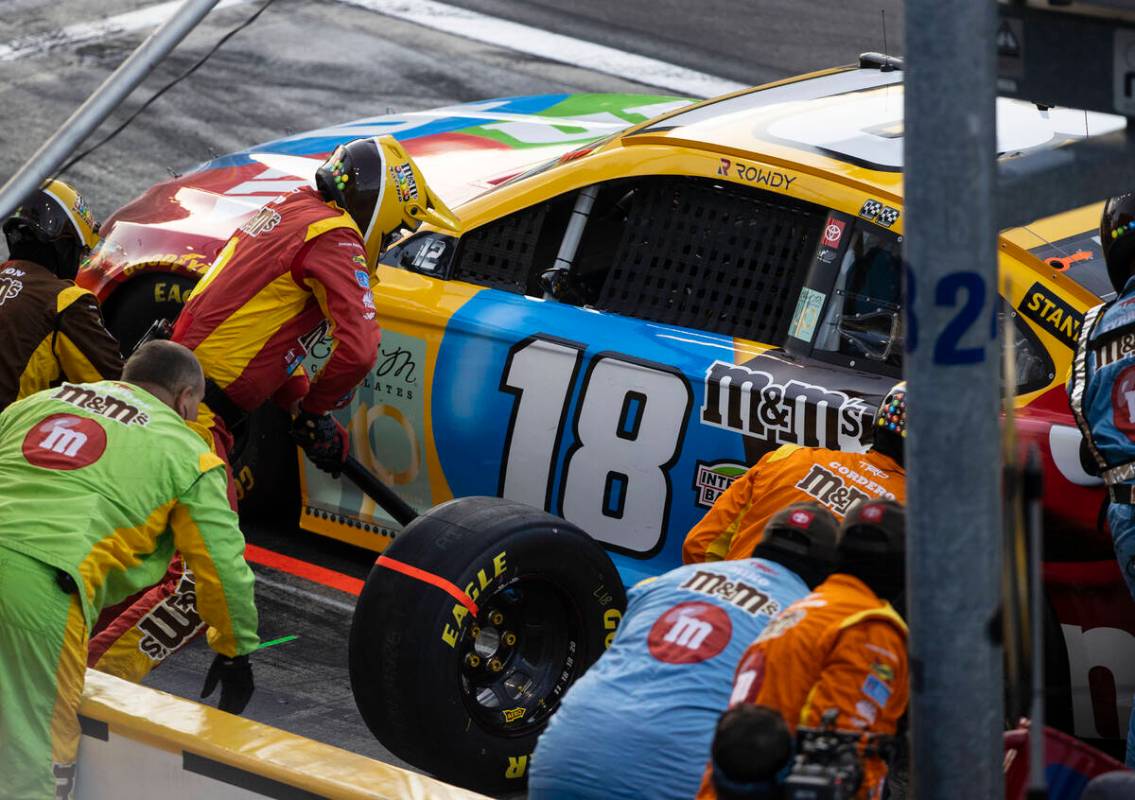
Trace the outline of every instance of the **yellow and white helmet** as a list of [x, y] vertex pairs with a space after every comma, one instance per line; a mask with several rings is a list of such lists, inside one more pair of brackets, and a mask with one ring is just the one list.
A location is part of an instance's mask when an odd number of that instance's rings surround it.
[[454, 215], [428, 186], [422, 173], [401, 144], [390, 135], [354, 140], [338, 147], [316, 172], [316, 186], [324, 197], [344, 209], [356, 223], [364, 239], [368, 263], [373, 270], [386, 237], [404, 227], [414, 231], [424, 220], [442, 228], [457, 230], [459, 223]]
[[70, 279], [74, 277], [81, 262], [98, 243], [98, 226], [81, 195], [71, 185], [59, 180], [49, 180], [24, 200], [12, 215], [3, 223], [3, 232], [7, 240], [10, 254], [14, 259], [23, 257], [38, 262], [49, 260], [53, 263], [43, 263], [60, 277]]

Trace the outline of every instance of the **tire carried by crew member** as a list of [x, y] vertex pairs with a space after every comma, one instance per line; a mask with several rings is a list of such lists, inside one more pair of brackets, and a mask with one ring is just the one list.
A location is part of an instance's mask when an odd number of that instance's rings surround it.
[[358, 600], [349, 640], [349, 664], [352, 689], [361, 714], [374, 735], [396, 755], [450, 782], [485, 792], [519, 791], [525, 786], [528, 763], [537, 738], [568, 686], [608, 647], [627, 603], [622, 581], [603, 548], [572, 523], [531, 507], [501, 498], [469, 497], [442, 503], [414, 520], [377, 561]]

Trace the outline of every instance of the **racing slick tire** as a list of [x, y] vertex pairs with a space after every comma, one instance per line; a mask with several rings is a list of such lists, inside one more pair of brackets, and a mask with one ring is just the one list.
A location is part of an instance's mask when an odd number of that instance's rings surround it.
[[[469, 497], [442, 503], [412, 521], [377, 561], [366, 582], [355, 611], [349, 641], [350, 682], [360, 713], [378, 740], [399, 757], [451, 783], [490, 793], [523, 790], [534, 745], [567, 687], [593, 663], [609, 645], [627, 602], [621, 579], [603, 548], [572, 523], [517, 502], [493, 497]], [[467, 597], [475, 612], [461, 602]]]
[[107, 328], [119, 343], [120, 350], [124, 356], [129, 356], [135, 348], [138, 341], [158, 318], [164, 318], [172, 323], [179, 315], [186, 299], [197, 282], [197, 278], [169, 273], [146, 273], [136, 276], [117, 288], [101, 306]]

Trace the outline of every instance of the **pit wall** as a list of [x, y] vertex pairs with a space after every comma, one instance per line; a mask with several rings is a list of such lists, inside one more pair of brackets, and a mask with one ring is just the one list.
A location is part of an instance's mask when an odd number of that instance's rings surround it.
[[88, 670], [80, 715], [83, 734], [80, 747], [76, 793], [78, 800], [246, 800], [275, 797], [280, 800], [388, 798], [392, 800], [471, 800], [484, 797], [378, 761], [229, 714], [204, 705]]

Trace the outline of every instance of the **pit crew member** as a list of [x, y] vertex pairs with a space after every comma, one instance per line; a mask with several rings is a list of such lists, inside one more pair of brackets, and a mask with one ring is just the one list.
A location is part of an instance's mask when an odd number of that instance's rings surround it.
[[782, 785], [791, 765], [791, 759], [794, 749], [791, 733], [780, 713], [774, 709], [759, 705], [740, 703], [728, 708], [718, 720], [711, 747], [711, 776], [718, 800], [780, 800], [782, 796]]
[[82, 197], [69, 184], [53, 179], [29, 196], [3, 225], [10, 260], [0, 264], [0, 340], [6, 344], [0, 357], [0, 411], [12, 402], [66, 380], [76, 382], [118, 378], [123, 364], [117, 343], [104, 326], [95, 296], [72, 283], [80, 264], [98, 241], [97, 226]]
[[683, 562], [687, 564], [747, 557], [768, 520], [776, 511], [796, 502], [819, 501], [840, 519], [858, 502], [871, 499], [905, 500], [905, 476], [903, 446], [906, 430], [906, 382], [899, 382], [887, 393], [875, 415], [872, 446], [865, 454], [786, 444], [767, 454], [723, 492], [703, 518], [688, 533], [683, 546]]
[[[824, 712], [836, 709], [835, 729], [867, 734], [893, 735], [908, 703], [907, 626], [891, 603], [899, 601], [905, 589], [905, 513], [901, 506], [887, 499], [860, 503], [847, 514], [840, 530], [836, 570], [814, 592], [781, 612], [746, 650], [737, 667], [731, 703], [758, 703], [778, 710], [794, 733], [798, 727], [820, 728]], [[857, 797], [875, 800], [881, 796], [888, 768], [878, 755], [865, 758], [864, 779]], [[707, 768], [697, 798], [716, 797]]]
[[[1067, 383], [1067, 391], [1072, 411], [1109, 490], [1108, 522], [1121, 572], [1131, 594], [1135, 598], [1135, 279], [1135, 194], [1129, 193], [1107, 200], [1101, 216], [1100, 239], [1110, 280], [1117, 294], [1113, 300], [1088, 311], [1082, 324], [1075, 357]], [[1129, 720], [1126, 755], [1126, 766], [1135, 768], [1135, 717], [1134, 713]]]
[[[231, 237], [194, 289], [176, 323], [171, 337], [194, 351], [206, 372], [207, 388], [202, 420], [213, 432], [220, 453], [229, 451], [232, 426], [271, 398], [288, 410], [298, 402], [292, 433], [315, 466], [335, 473], [347, 457], [348, 433], [329, 413], [360, 383], [375, 362], [380, 335], [372, 291], [379, 252], [386, 237], [403, 227], [414, 228], [424, 220], [455, 228], [451, 213], [430, 191], [416, 165], [392, 136], [358, 139], [337, 148], [316, 173], [316, 189], [305, 187], [273, 199]], [[311, 345], [322, 337], [331, 338], [330, 356], [310, 386], [299, 366]]]
[[627, 612], [609, 649], [569, 690], [538, 743], [530, 765], [529, 798], [689, 798], [696, 792], [718, 717], [729, 701], [729, 678], [743, 649], [779, 611], [800, 598], [827, 576], [835, 562], [838, 522], [819, 504], [805, 503], [784, 509], [769, 521], [750, 558], [710, 565], [686, 565], [639, 584], [630, 591]]
[[[448, 209], [432, 194], [417, 166], [394, 138], [388, 136], [358, 139], [337, 148], [316, 173], [316, 188], [304, 187], [273, 199], [230, 238], [191, 294], [174, 327], [171, 339], [192, 349], [204, 368], [207, 391], [198, 418], [226, 463], [233, 443], [231, 431], [251, 412], [270, 399], [295, 414], [292, 435], [314, 465], [336, 475], [348, 455], [348, 434], [329, 412], [346, 400], [376, 362], [380, 334], [372, 291], [379, 253], [386, 237], [403, 227], [414, 229], [424, 220], [454, 229], [457, 224]], [[134, 643], [142, 635], [135, 624], [158, 605], [191, 603], [192, 576], [185, 576], [176, 560], [164, 580], [109, 624], [92, 643], [91, 666], [128, 680], [139, 681], [169, 653], [142, 653]], [[299, 365], [310, 347], [326, 335], [332, 352], [311, 384]], [[230, 503], [236, 508], [236, 487], [229, 472]], [[178, 645], [186, 644], [195, 633], [188, 630]]]
[[24, 798], [71, 797], [80, 732], [77, 711], [85, 678], [87, 635], [101, 608], [159, 579], [177, 548], [196, 574], [198, 608], [209, 626], [209, 644], [218, 653], [205, 684], [222, 683], [222, 709], [241, 712], [253, 688], [248, 656], [258, 645], [252, 574], [243, 558], [244, 541], [226, 497], [224, 465], [185, 421], [193, 418], [204, 389], [201, 370], [189, 350], [169, 342], [152, 342], [133, 355], [124, 368], [122, 382], [66, 383], [11, 404], [0, 419], [0, 575], [0, 795]]

